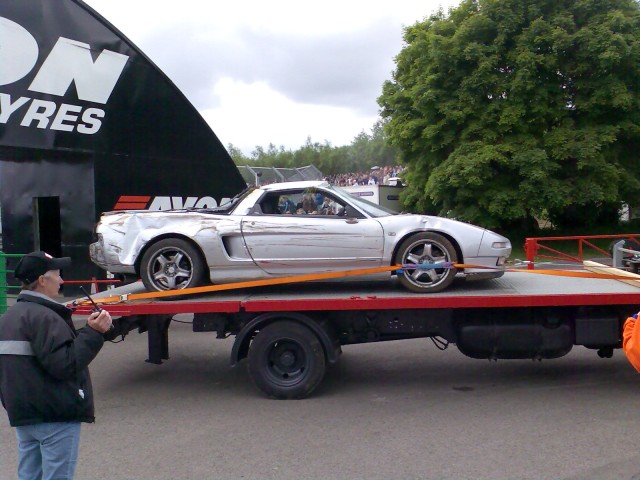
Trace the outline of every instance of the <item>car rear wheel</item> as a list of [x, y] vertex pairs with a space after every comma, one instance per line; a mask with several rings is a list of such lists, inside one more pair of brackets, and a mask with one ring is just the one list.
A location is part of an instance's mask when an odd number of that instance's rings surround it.
[[[420, 293], [434, 293], [446, 289], [454, 280], [457, 271], [449, 265], [458, 262], [456, 250], [449, 240], [440, 234], [429, 232], [423, 232], [411, 236], [401, 243], [394, 263], [403, 265], [402, 271], [398, 276], [399, 280], [404, 287], [412, 291]], [[442, 268], [437, 268], [438, 264], [442, 264]]]
[[203, 284], [205, 266], [197, 249], [187, 241], [176, 238], [167, 238], [156, 243], [147, 250], [142, 259], [140, 269], [140, 276], [148, 291], [161, 291], [183, 289], [197, 286]]

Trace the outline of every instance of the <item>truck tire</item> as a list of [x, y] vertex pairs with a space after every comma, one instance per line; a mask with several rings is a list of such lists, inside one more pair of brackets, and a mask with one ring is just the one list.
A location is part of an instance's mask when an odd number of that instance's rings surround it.
[[[395, 257], [395, 264], [412, 265], [446, 263], [457, 263], [458, 260], [456, 250], [449, 240], [440, 234], [431, 232], [423, 232], [412, 235], [402, 242]], [[398, 274], [398, 278], [401, 284], [409, 290], [420, 293], [432, 293], [439, 292], [447, 288], [454, 280], [456, 273], [456, 268], [437, 268], [423, 269], [417, 268], [413, 269], [409, 268], [404, 268], [402, 273]]]
[[177, 238], [166, 238], [154, 244], [145, 252], [140, 265], [140, 276], [148, 291], [161, 291], [182, 289], [194, 287], [203, 284], [205, 265], [197, 249], [191, 244], [185, 240]]
[[260, 330], [251, 343], [248, 356], [248, 373], [255, 386], [270, 397], [281, 399], [300, 399], [306, 397], [319, 385], [323, 378], [326, 370], [325, 354], [320, 341], [310, 329], [294, 321], [281, 320], [267, 325], [264, 329]]

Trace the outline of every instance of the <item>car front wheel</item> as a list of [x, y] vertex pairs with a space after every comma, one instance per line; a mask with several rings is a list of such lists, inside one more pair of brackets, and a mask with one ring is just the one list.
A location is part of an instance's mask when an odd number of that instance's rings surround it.
[[423, 232], [411, 236], [401, 243], [394, 263], [403, 265], [402, 272], [398, 274], [399, 280], [404, 287], [412, 291], [420, 293], [432, 293], [439, 292], [447, 288], [454, 280], [456, 273], [456, 269], [450, 266], [458, 261], [456, 250], [449, 240], [440, 234], [429, 232]]
[[203, 284], [205, 266], [197, 249], [185, 240], [174, 238], [167, 238], [156, 243], [147, 250], [142, 259], [140, 269], [140, 275], [143, 282], [148, 291], [161, 291], [183, 289], [197, 286]]

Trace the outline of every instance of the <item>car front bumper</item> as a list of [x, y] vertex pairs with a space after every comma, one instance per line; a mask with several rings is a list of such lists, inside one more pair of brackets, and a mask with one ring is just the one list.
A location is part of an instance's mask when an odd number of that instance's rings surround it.
[[90, 244], [89, 249], [90, 257], [93, 263], [94, 263], [104, 270], [114, 273], [136, 274], [135, 266], [131, 265], [124, 265], [120, 263], [117, 253], [106, 249], [103, 240], [100, 238], [97, 242]]

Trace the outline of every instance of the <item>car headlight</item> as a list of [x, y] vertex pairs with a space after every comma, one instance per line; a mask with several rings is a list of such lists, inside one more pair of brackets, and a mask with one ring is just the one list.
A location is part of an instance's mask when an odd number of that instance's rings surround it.
[[492, 244], [492, 248], [500, 249], [502, 248], [506, 248], [510, 246], [509, 243], [509, 242], [502, 241], [500, 242], [493, 242]]

